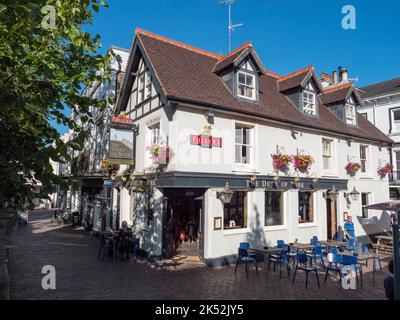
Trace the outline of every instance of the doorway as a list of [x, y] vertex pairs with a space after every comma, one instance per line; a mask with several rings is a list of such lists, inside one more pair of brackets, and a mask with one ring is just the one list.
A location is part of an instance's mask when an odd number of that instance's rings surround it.
[[336, 201], [332, 201], [331, 199], [326, 199], [327, 215], [327, 237], [329, 240], [335, 238], [337, 231], [337, 210]]
[[164, 237], [163, 246], [164, 256], [167, 258], [174, 258], [197, 261], [201, 255], [201, 243], [202, 239], [201, 234], [201, 226], [203, 203], [203, 197], [197, 192], [189, 192], [187, 191], [183, 194], [175, 194], [167, 193], [165, 206], [166, 210], [164, 216]]

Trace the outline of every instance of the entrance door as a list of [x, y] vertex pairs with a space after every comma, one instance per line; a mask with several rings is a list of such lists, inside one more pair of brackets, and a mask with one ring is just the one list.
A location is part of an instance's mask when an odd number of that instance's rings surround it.
[[327, 214], [327, 238], [332, 240], [335, 236], [337, 231], [337, 213], [336, 202], [329, 199], [326, 200]]

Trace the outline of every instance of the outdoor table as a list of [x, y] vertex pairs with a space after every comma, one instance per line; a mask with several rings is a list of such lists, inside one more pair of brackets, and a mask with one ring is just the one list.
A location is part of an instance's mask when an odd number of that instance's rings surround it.
[[334, 247], [347, 246], [348, 244], [348, 242], [342, 241], [331, 240], [327, 240], [325, 241], [320, 241], [320, 243], [327, 246], [328, 247]]
[[270, 255], [274, 253], [280, 253], [282, 249], [280, 248], [274, 247], [270, 247], [266, 246], [264, 247], [253, 247], [249, 248], [250, 251], [263, 253], [264, 255], [264, 260], [266, 271], [266, 277], [268, 277], [268, 273], [270, 265]]
[[[379, 256], [380, 255], [372, 254], [358, 254], [360, 255], [355, 255], [360, 263], [364, 263], [367, 261], [372, 260], [377, 256]], [[350, 252], [343, 252], [340, 254], [345, 255], [354, 256], [354, 254]], [[375, 271], [373, 268], [373, 282], [375, 282]], [[361, 284], [362, 282], [362, 272], [361, 274]]]
[[294, 248], [297, 249], [297, 253], [300, 250], [305, 250], [310, 249], [314, 246], [312, 244], [300, 243], [296, 242], [294, 243], [290, 243], [289, 246]]

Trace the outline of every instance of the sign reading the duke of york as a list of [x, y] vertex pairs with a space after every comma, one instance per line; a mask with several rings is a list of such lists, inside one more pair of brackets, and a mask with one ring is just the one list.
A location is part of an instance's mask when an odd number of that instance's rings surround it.
[[118, 117], [114, 116], [112, 118], [112, 122], [123, 124], [129, 125], [133, 124], [133, 120], [127, 117], [123, 117], [119, 116]]
[[206, 135], [191, 135], [190, 138], [190, 144], [193, 145], [199, 145], [202, 147], [210, 148], [215, 147], [221, 148], [222, 146], [222, 138], [218, 138]]
[[304, 182], [286, 181], [263, 180], [261, 180], [253, 181], [249, 180], [246, 180], [246, 186], [249, 188], [271, 188], [286, 189], [290, 189], [294, 188], [299, 189], [303, 189], [307, 187]]

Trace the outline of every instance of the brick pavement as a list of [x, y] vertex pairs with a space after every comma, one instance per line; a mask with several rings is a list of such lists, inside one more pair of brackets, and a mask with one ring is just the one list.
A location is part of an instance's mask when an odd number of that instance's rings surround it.
[[[262, 270], [257, 278], [255, 271], [250, 270], [248, 280], [242, 267], [234, 277], [234, 267], [210, 268], [198, 263], [184, 263], [168, 261], [163, 264], [144, 262], [115, 262], [107, 258], [103, 261], [97, 260], [98, 240], [85, 231], [67, 226], [51, 223], [49, 211], [38, 211], [30, 214], [30, 224], [26, 227], [16, 228], [12, 238], [9, 269], [11, 281], [11, 299], [18, 299], [218, 299], [358, 299], [384, 299], [383, 280], [387, 273], [387, 259], [384, 259], [384, 271], [376, 273], [376, 280], [373, 284], [371, 269], [366, 269], [363, 289], [345, 290], [336, 282], [328, 280], [327, 285], [318, 289], [314, 275], [310, 274], [309, 288], [305, 290], [305, 275], [299, 272], [294, 285], [285, 274], [280, 281], [278, 273], [269, 272], [268, 280]], [[56, 267], [56, 290], [42, 290], [41, 285], [41, 267], [48, 264]], [[320, 280], [322, 284], [324, 274], [320, 273]]]

